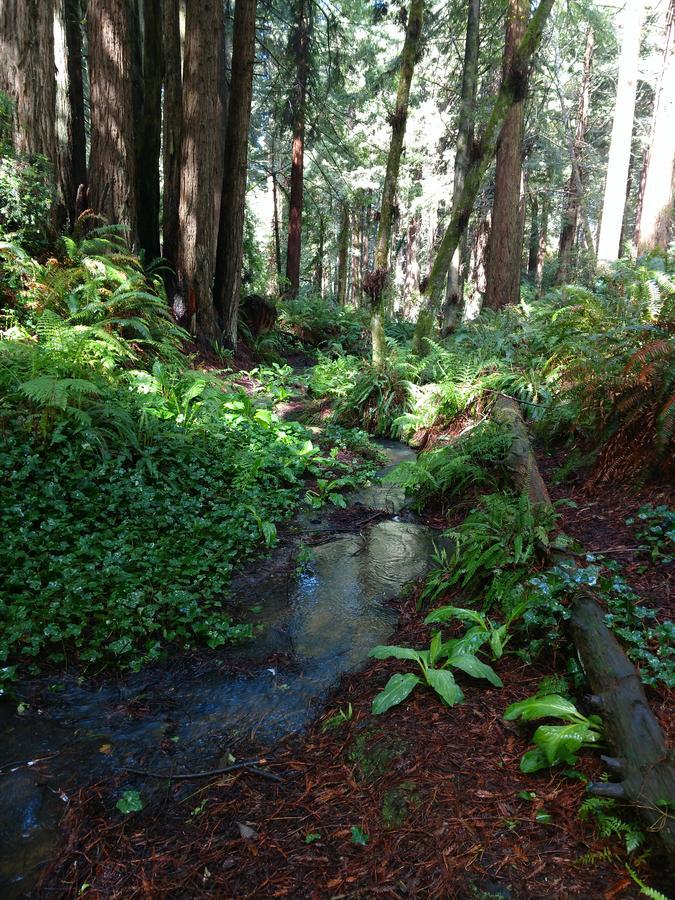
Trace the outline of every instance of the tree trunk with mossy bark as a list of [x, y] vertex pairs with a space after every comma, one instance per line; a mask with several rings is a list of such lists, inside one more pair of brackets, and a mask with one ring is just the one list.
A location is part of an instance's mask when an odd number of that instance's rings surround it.
[[408, 16], [405, 39], [401, 57], [395, 110], [390, 117], [392, 132], [384, 181], [374, 262], [374, 274], [385, 273], [376, 280], [382, 283], [381, 289], [371, 295], [371, 314], [372, 360], [375, 365], [382, 365], [385, 359], [385, 296], [390, 253], [394, 203], [407, 122], [410, 88], [421, 39], [424, 9], [424, 0], [411, 0]]
[[[520, 214], [525, 100], [527, 88], [527, 73], [523, 72], [525, 83], [521, 88], [520, 95], [511, 105], [503, 122], [496, 155], [495, 186], [491, 233], [488, 247], [487, 278], [484, 306], [491, 309], [499, 309], [518, 302], [519, 297], [523, 233]], [[515, 63], [518, 47], [526, 29], [530, 4], [524, 0], [508, 0], [507, 23], [503, 67], [503, 79], [508, 80]]]
[[503, 80], [484, 131], [478, 143], [474, 144], [462, 192], [437, 252], [426, 287], [426, 301], [420, 310], [413, 339], [413, 350], [418, 353], [422, 352], [424, 340], [431, 332], [442, 294], [451, 260], [468, 223], [478, 191], [495, 151], [503, 122], [511, 106], [523, 99], [527, 86], [527, 72], [541, 41], [542, 34], [555, 0], [541, 0], [517, 49], [508, 77]]
[[[462, 77], [461, 101], [454, 168], [454, 179], [452, 209], [454, 213], [461, 196], [474, 138], [474, 130], [478, 76], [480, 17], [480, 0], [468, 0], [468, 10], [465, 49]], [[443, 314], [442, 333], [449, 334], [457, 325], [461, 316], [464, 283], [460, 273], [460, 247], [458, 246], [453, 255], [449, 270]]]

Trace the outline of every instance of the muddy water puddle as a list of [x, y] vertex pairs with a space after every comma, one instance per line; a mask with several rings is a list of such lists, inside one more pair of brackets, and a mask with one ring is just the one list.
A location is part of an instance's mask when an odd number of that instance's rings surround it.
[[[399, 488], [376, 484], [352, 496], [352, 505], [365, 511], [386, 510], [389, 517], [373, 517], [358, 533], [331, 533], [329, 512], [300, 515], [296, 521], [297, 536], [254, 565], [232, 583], [233, 605], [261, 626], [255, 638], [244, 646], [110, 680], [94, 685], [71, 678], [44, 679], [20, 686], [21, 712], [16, 702], [0, 704], [0, 882], [3, 898], [26, 896], [40, 868], [58, 847], [57, 824], [71, 795], [79, 787], [99, 781], [116, 781], [126, 767], [182, 772], [216, 767], [241, 744], [267, 746], [307, 726], [323, 709], [340, 676], [363, 665], [371, 648], [391, 636], [397, 616], [389, 601], [398, 596], [405, 584], [422, 576], [429, 568], [438, 536], [403, 511], [404, 499]], [[412, 450], [394, 442], [382, 442], [392, 463], [415, 458]], [[294, 562], [303, 539], [319, 535], [322, 542], [303, 551], [301, 566]], [[131, 777], [126, 787], [151, 792], [159, 787]]]

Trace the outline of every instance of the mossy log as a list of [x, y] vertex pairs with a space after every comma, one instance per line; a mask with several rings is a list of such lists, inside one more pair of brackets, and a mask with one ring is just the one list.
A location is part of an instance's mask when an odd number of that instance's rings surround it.
[[[604, 612], [590, 591], [581, 591], [573, 598], [570, 633], [593, 694], [591, 702], [603, 719], [606, 742], [613, 756], [603, 758], [606, 767], [619, 781], [590, 784], [587, 791], [596, 796], [610, 797], [630, 804], [641, 822], [671, 859], [675, 858], [675, 754], [667, 745], [664, 733], [649, 706], [639, 674], [606, 624]], [[513, 437], [507, 463], [518, 486], [527, 492], [533, 504], [550, 504], [550, 498], [535, 459], [519, 405], [511, 398], [500, 396], [493, 407], [493, 420], [509, 425]]]

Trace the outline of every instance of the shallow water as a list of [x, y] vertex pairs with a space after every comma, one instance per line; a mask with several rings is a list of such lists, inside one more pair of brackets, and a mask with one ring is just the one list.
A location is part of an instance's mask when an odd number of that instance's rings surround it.
[[[243, 741], [267, 746], [305, 727], [320, 713], [342, 674], [361, 667], [373, 645], [386, 641], [396, 625], [396, 613], [387, 601], [396, 597], [406, 583], [425, 574], [433, 554], [435, 534], [423, 526], [396, 516], [365, 527], [361, 533], [330, 534], [328, 514], [323, 511], [298, 518], [299, 535], [326, 531], [324, 542], [312, 548], [305, 568], [296, 572], [288, 545], [278, 548], [268, 560], [257, 563], [232, 584], [233, 602], [263, 626], [258, 636], [245, 646], [111, 680], [95, 686], [63, 678], [55, 685], [43, 679], [20, 688], [29, 706], [21, 716], [13, 703], [0, 705], [0, 772], [7, 772], [9, 763], [52, 757], [0, 776], [0, 883], [3, 897], [24, 897], [40, 867], [58, 845], [56, 826], [70, 794], [78, 787], [117, 775], [127, 766], [156, 770], [195, 771], [219, 766], [221, 757]], [[391, 496], [386, 486], [354, 494], [351, 503], [371, 509], [401, 510], [403, 495]], [[415, 457], [410, 449], [394, 442], [383, 442], [392, 463]], [[159, 784], [129, 776], [127, 787], [151, 793]]]

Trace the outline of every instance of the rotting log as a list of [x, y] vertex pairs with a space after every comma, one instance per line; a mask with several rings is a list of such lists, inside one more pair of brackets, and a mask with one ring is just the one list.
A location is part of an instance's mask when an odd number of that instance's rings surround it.
[[616, 757], [603, 759], [608, 769], [620, 778], [619, 782], [590, 784], [587, 791], [596, 796], [608, 796], [631, 804], [645, 827], [652, 832], [672, 858], [675, 854], [675, 756], [667, 746], [665, 736], [650, 708], [638, 673], [605, 623], [602, 609], [590, 594], [580, 593], [574, 598], [570, 623], [571, 635], [588, 681], [593, 692], [593, 707], [602, 716], [606, 740]]
[[[606, 741], [613, 757], [602, 757], [606, 767], [620, 781], [589, 784], [587, 790], [591, 795], [609, 797], [630, 804], [641, 823], [651, 833], [671, 860], [675, 857], [675, 754], [667, 745], [665, 736], [649, 705], [638, 673], [615, 637], [605, 623], [605, 614], [590, 590], [583, 590], [574, 595], [570, 623], [570, 633], [593, 694], [591, 699], [594, 709], [602, 716]], [[528, 494], [533, 504], [551, 504], [547, 489], [537, 465], [519, 405], [514, 399], [500, 395], [494, 405], [492, 415], [495, 421], [508, 425], [513, 435], [507, 463], [517, 486]], [[573, 562], [570, 555], [556, 553], [559, 562]]]
[[513, 399], [504, 395], [499, 395], [494, 404], [492, 411], [492, 417], [495, 422], [505, 425], [511, 430], [512, 440], [506, 463], [508, 469], [512, 472], [516, 485], [527, 492], [532, 504], [551, 506], [551, 500], [544, 481], [539, 471], [519, 404]]

